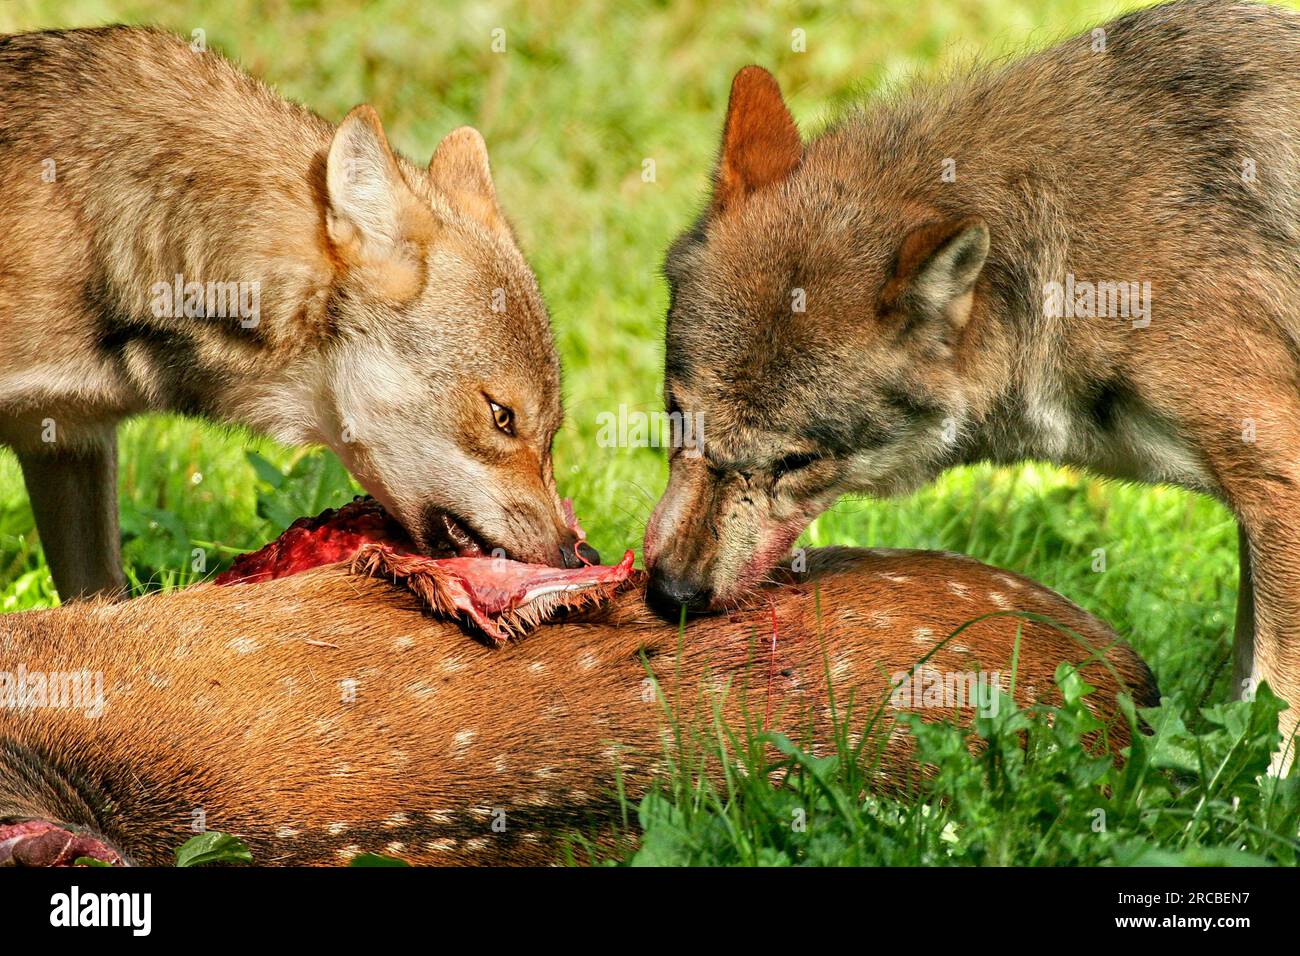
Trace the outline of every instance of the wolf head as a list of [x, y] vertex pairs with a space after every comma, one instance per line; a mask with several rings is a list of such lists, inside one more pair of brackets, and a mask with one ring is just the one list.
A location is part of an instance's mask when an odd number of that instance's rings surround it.
[[324, 227], [337, 268], [328, 308], [332, 331], [315, 397], [318, 431], [368, 491], [399, 519], [424, 551], [503, 552], [521, 561], [578, 566], [576, 535], [567, 525], [554, 484], [551, 442], [562, 421], [560, 369], [546, 312], [533, 277], [498, 206], [483, 138], [468, 126], [451, 132], [438, 147], [425, 170], [394, 154], [371, 107], [353, 109], [335, 133], [326, 161]]
[[844, 493], [890, 494], [911, 490], [951, 464], [971, 410], [964, 362], [990, 235], [982, 220], [942, 212], [909, 195], [879, 195], [845, 137], [831, 134], [805, 148], [775, 81], [765, 70], [748, 66], [733, 83], [711, 202], [698, 223], [672, 246], [664, 266], [671, 292], [666, 338], [665, 396], [669, 412], [702, 415], [703, 453], [672, 452], [668, 488], [652, 515], [644, 541], [651, 602], [669, 614], [732, 605], [784, 555], [809, 522]]

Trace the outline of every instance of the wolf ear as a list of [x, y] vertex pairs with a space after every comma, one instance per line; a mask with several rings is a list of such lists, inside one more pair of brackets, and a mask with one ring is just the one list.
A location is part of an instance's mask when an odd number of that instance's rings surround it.
[[328, 235], [346, 261], [354, 265], [381, 265], [389, 267], [385, 284], [408, 285], [413, 276], [403, 274], [413, 270], [418, 281], [419, 264], [411, 260], [408, 244], [426, 241], [432, 226], [432, 216], [421, 207], [404, 180], [375, 111], [367, 105], [359, 105], [346, 116], [333, 136], [326, 163], [326, 185], [328, 201], [326, 223]]
[[482, 136], [474, 127], [464, 126], [454, 130], [443, 139], [434, 152], [428, 168], [429, 176], [434, 185], [446, 198], [455, 211], [482, 224], [490, 229], [509, 232], [499, 208], [491, 173], [487, 148]]
[[900, 313], [905, 316], [904, 329], [909, 330], [923, 326], [934, 328], [944, 344], [965, 326], [970, 316], [975, 285], [982, 270], [989, 250], [989, 230], [981, 219], [970, 217], [964, 219], [930, 223], [915, 227], [904, 239], [899, 250], [894, 274], [886, 284], [881, 297], [881, 314]]
[[759, 66], [747, 66], [739, 71], [733, 81], [724, 128], [722, 146], [713, 195], [713, 208], [716, 213], [732, 206], [752, 193], [789, 176], [799, 164], [803, 155], [803, 146], [795, 121], [784, 101], [777, 81], [769, 72]]

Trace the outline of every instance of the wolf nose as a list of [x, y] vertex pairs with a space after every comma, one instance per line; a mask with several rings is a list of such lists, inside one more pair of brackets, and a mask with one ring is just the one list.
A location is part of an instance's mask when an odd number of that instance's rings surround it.
[[679, 621], [683, 606], [690, 613], [697, 613], [707, 610], [713, 598], [713, 590], [701, 582], [685, 578], [675, 578], [655, 569], [651, 574], [647, 590], [647, 603], [657, 614], [671, 622]]
[[564, 567], [572, 569], [588, 565], [600, 564], [600, 557], [599, 552], [584, 541], [562, 544], [560, 549]]

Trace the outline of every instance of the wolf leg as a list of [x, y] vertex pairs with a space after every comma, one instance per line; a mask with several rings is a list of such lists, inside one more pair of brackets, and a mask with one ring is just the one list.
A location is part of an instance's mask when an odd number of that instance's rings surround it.
[[[1241, 420], [1241, 432], [1232, 413], [1213, 407], [1188, 418], [1189, 428], [1239, 525], [1239, 592], [1234, 653], [1232, 697], [1250, 699], [1260, 683], [1267, 682], [1272, 691], [1289, 705], [1279, 718], [1283, 746], [1274, 760], [1274, 772], [1288, 768], [1294, 755], [1294, 736], [1300, 727], [1300, 466], [1295, 451], [1300, 445], [1300, 403], [1278, 401], [1272, 381], [1227, 380], [1214, 388], [1215, 394], [1253, 396], [1254, 416]], [[1194, 398], [1188, 395], [1186, 405], [1194, 408]]]
[[121, 563], [117, 492], [117, 455], [115, 426], [108, 426], [74, 447], [56, 443], [44, 448], [19, 450], [18, 457], [47, 562], [60, 597], [64, 601], [99, 594], [118, 596], [126, 591]]
[[1258, 676], [1255, 672], [1255, 608], [1251, 573], [1249, 540], [1244, 527], [1238, 526], [1239, 549], [1239, 584], [1234, 637], [1233, 664], [1233, 694], [1236, 699], [1243, 699], [1258, 680]]
[[[1238, 612], [1234, 675], [1239, 681], [1234, 689], [1236, 696], [1249, 697], [1259, 682], [1267, 681], [1272, 691], [1288, 702], [1290, 708], [1281, 714], [1282, 749], [1275, 757], [1272, 770], [1280, 774], [1289, 767], [1294, 757], [1300, 712], [1300, 528], [1295, 527], [1300, 501], [1273, 500], [1265, 511], [1259, 501], [1245, 501], [1241, 516], [1248, 540], [1240, 601], [1254, 606]], [[1252, 611], [1253, 623], [1249, 641], [1243, 626], [1242, 614]]]

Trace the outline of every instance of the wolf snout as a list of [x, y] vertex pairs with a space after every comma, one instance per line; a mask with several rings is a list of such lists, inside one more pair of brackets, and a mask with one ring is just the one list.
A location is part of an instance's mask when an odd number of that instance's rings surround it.
[[568, 541], [561, 544], [560, 551], [562, 566], [569, 569], [600, 564], [600, 553], [586, 542], [575, 537], [572, 541]]
[[702, 613], [710, 609], [714, 596], [713, 588], [702, 580], [686, 575], [674, 575], [657, 566], [651, 571], [646, 594], [646, 600], [651, 609], [666, 620], [673, 622], [679, 621], [683, 607], [690, 614]]

